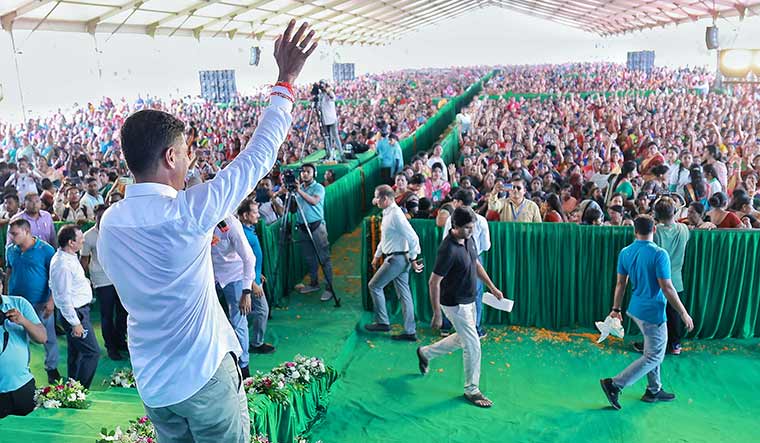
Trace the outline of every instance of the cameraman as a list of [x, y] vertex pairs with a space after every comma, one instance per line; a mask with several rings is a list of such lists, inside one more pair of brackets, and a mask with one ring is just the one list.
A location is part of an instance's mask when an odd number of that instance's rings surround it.
[[[298, 205], [301, 209], [306, 220], [302, 219], [301, 212], [297, 210], [297, 229], [296, 240], [299, 244], [308, 269], [310, 280], [308, 285], [298, 284], [295, 289], [304, 294], [314, 292], [319, 290], [317, 265], [321, 262], [323, 272], [327, 281], [326, 289], [321, 296], [321, 301], [329, 301], [333, 295], [332, 283], [333, 279], [332, 269], [329, 252], [330, 247], [324, 217], [324, 208], [325, 188], [314, 180], [316, 171], [314, 164], [306, 163], [301, 167], [300, 180], [295, 185], [295, 198]], [[309, 237], [306, 224], [311, 232], [313, 239], [313, 246]]]
[[[28, 301], [21, 297], [14, 296], [0, 295], [0, 328], [3, 334], [8, 333], [7, 345], [0, 338], [0, 419], [10, 415], [26, 415], [35, 409], [34, 393], [35, 389], [35, 382], [29, 367], [30, 355], [28, 342], [30, 338], [37, 343], [45, 343], [47, 339], [47, 334], [32, 306]], [[0, 293], [3, 286], [0, 282]]]
[[342, 147], [338, 131], [338, 121], [335, 100], [335, 94], [329, 84], [323, 80], [318, 85], [319, 92], [318, 95], [318, 105], [319, 105], [324, 127], [326, 132], [327, 142], [325, 147], [327, 156], [326, 158], [331, 160], [342, 161], [343, 157], [342, 152]]

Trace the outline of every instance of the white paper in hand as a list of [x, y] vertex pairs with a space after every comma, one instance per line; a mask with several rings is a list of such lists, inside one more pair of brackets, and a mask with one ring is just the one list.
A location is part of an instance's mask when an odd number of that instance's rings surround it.
[[497, 299], [493, 294], [489, 292], [485, 292], [482, 299], [483, 303], [496, 309], [508, 312], [511, 312], [515, 301], [504, 298], [501, 300]]
[[604, 322], [598, 321], [595, 324], [599, 330], [601, 334], [596, 343], [600, 343], [606, 339], [610, 334], [618, 338], [624, 338], [624, 330], [620, 320], [614, 317], [608, 316]]

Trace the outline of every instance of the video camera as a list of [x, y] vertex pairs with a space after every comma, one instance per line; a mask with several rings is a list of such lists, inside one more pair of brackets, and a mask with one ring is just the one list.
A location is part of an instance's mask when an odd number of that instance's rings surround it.
[[300, 174], [300, 169], [286, 169], [283, 173], [283, 184], [288, 192], [296, 192], [297, 174], [301, 175]]
[[324, 92], [327, 86], [327, 82], [321, 81], [317, 83], [314, 83], [312, 87], [311, 94], [316, 99], [323, 92]]

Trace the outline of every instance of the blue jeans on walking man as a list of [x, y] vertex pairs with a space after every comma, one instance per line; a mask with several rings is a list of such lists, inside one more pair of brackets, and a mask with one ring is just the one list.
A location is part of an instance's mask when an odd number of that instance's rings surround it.
[[387, 311], [384, 289], [390, 282], [393, 282], [397, 296], [401, 303], [404, 322], [404, 334], [414, 335], [416, 332], [416, 327], [414, 313], [414, 307], [409, 282], [409, 272], [411, 265], [405, 255], [393, 255], [388, 257], [372, 278], [368, 284], [368, 288], [373, 301], [376, 323], [386, 325], [390, 323]]
[[633, 384], [641, 378], [646, 375], [648, 380], [647, 390], [653, 394], [657, 394], [660, 390], [662, 386], [660, 376], [660, 366], [665, 357], [668, 339], [667, 326], [667, 322], [663, 322], [659, 324], [649, 323], [641, 320], [629, 314], [641, 331], [644, 337], [644, 351], [642, 356], [631, 364], [619, 374], [611, 379], [616, 388], [622, 389]]
[[47, 339], [44, 345], [45, 353], [44, 367], [46, 371], [49, 371], [57, 369], [59, 358], [59, 350], [55, 328], [55, 310], [46, 318], [44, 317], [45, 303], [40, 303], [33, 306], [37, 315], [45, 328], [47, 335]]

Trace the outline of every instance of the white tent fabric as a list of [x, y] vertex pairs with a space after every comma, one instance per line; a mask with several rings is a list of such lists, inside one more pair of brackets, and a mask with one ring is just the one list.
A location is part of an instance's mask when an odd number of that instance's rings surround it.
[[676, 2], [656, 0], [323, 0], [307, 1], [303, 0], [0, 0], [0, 23], [5, 30], [46, 30], [97, 33], [130, 33], [177, 36], [272, 39], [276, 36], [290, 18], [309, 21], [320, 33], [322, 40], [335, 43], [381, 45], [411, 31], [464, 14], [476, 8], [493, 5], [546, 19], [602, 35], [611, 35], [711, 18], [760, 15], [760, 1], [740, 0], [683, 0]]

